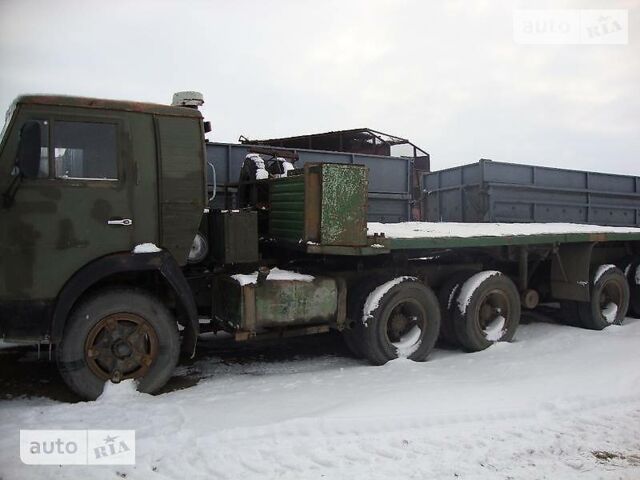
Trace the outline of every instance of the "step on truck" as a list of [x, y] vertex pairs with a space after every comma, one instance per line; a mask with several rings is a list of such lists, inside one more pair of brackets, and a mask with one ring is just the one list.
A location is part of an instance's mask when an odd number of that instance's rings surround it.
[[[229, 332], [237, 341], [339, 331], [353, 354], [377, 366], [401, 356], [424, 362], [438, 340], [474, 352], [514, 338], [523, 311], [550, 302], [558, 304], [565, 322], [596, 331], [621, 322], [628, 313], [640, 314], [640, 229], [629, 226], [605, 226], [571, 223], [540, 223], [486, 223], [494, 219], [466, 222], [458, 210], [453, 222], [419, 221], [398, 223], [368, 222], [369, 172], [364, 164], [331, 162], [331, 153], [318, 151], [315, 160], [296, 165], [296, 151], [249, 145], [236, 186], [241, 203], [230, 208], [214, 208], [216, 164], [207, 161], [206, 123], [198, 109], [202, 96], [190, 93], [175, 96], [172, 106], [63, 96], [20, 96], [9, 110], [0, 145], [0, 336], [7, 342], [49, 344], [65, 383], [81, 397], [91, 399], [100, 396], [105, 382], [134, 378], [140, 391], [156, 392], [171, 376], [181, 353], [192, 356], [202, 331]], [[443, 218], [447, 208], [470, 209], [459, 181], [447, 190], [446, 172], [437, 177], [437, 185], [422, 184], [423, 218], [437, 220], [429, 198], [436, 198]], [[640, 214], [640, 179], [632, 177], [625, 204], [636, 216], [627, 225], [635, 225]], [[576, 194], [577, 186], [566, 186], [566, 193]], [[556, 196], [564, 189], [555, 185]]]

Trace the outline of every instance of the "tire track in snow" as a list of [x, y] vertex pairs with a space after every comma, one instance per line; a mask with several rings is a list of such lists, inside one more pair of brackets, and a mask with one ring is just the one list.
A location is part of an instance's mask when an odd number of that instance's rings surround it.
[[389, 433], [400, 430], [419, 429], [478, 423], [520, 420], [543, 420], [547, 418], [571, 416], [576, 413], [617, 406], [637, 405], [640, 410], [640, 395], [631, 395], [627, 396], [607, 397], [595, 399], [581, 399], [563, 406], [548, 402], [526, 408], [500, 410], [491, 413], [445, 414], [434, 416], [383, 416], [334, 417], [328, 418], [298, 418], [278, 423], [256, 427], [242, 427], [227, 429], [213, 435], [221, 441], [232, 442], [253, 439], [266, 439], [274, 436], [290, 438], [295, 437], [307, 437], [321, 432], [323, 436], [340, 436]]

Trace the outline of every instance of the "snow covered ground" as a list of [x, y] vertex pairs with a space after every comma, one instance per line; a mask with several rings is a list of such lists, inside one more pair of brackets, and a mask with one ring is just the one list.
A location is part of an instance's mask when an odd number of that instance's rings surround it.
[[[471, 354], [439, 348], [426, 364], [400, 359], [378, 368], [339, 354], [344, 352], [327, 336], [298, 339], [301, 351], [308, 347], [318, 354], [266, 359], [260, 354], [236, 359], [226, 346], [220, 355], [207, 354], [191, 365], [180, 367], [179, 376], [199, 378], [198, 385], [156, 396], [138, 394], [121, 383], [109, 397], [93, 402], [63, 403], [44, 398], [16, 398], [0, 401], [0, 479], [48, 478], [147, 479], [416, 479], [542, 479], [636, 479], [640, 478], [640, 320], [628, 319], [625, 324], [598, 332], [541, 322], [522, 325], [513, 343], [498, 344], [485, 351]], [[134, 466], [24, 466], [19, 461], [18, 442], [20, 428], [136, 429], [138, 463]], [[204, 340], [205, 351], [216, 353], [216, 340]]]

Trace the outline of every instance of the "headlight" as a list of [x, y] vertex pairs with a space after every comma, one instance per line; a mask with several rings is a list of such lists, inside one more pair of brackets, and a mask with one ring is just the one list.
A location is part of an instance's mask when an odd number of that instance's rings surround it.
[[204, 260], [208, 253], [208, 243], [205, 237], [201, 233], [197, 233], [192, 244], [188, 257], [188, 263], [198, 263]]

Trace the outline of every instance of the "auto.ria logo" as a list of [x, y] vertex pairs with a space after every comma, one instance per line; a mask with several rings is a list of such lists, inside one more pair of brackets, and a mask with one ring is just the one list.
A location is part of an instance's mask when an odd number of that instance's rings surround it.
[[32, 465], [135, 465], [135, 430], [20, 430], [20, 457], [23, 463]]

